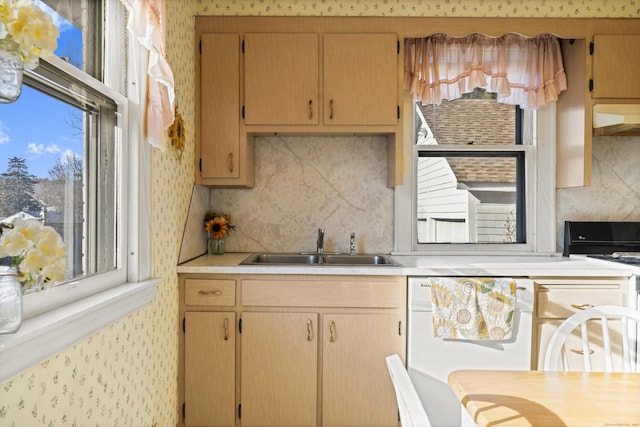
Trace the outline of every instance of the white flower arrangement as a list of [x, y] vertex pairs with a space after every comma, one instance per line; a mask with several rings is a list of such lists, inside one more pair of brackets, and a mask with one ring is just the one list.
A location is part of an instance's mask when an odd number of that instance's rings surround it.
[[18, 44], [22, 56], [24, 60], [24, 68], [31, 69], [37, 67], [39, 58], [49, 58], [57, 48], [57, 40], [59, 36], [59, 31], [53, 23], [52, 18], [35, 5], [33, 0], [0, 0], [0, 39], [5, 39], [13, 41]]
[[5, 229], [0, 236], [0, 257], [12, 256], [12, 263], [18, 267], [18, 277], [23, 287], [24, 292], [35, 286], [36, 291], [41, 287], [46, 288], [64, 279], [66, 267], [66, 246], [59, 234], [51, 226], [46, 226], [36, 220], [26, 220], [17, 218], [10, 224], [2, 223], [0, 230]]

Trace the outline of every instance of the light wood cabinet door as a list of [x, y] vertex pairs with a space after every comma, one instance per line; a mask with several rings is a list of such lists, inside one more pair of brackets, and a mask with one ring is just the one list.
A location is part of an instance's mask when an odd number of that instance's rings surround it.
[[319, 76], [318, 35], [303, 33], [290, 34], [284, 33], [247, 33], [244, 42], [245, 97], [244, 108], [244, 122], [248, 125], [315, 125], [319, 123]]
[[286, 313], [244, 312], [242, 316], [241, 395], [241, 423], [243, 427], [271, 426], [286, 427], [298, 427], [315, 426], [317, 418], [318, 332], [318, 313]]
[[185, 312], [185, 319], [185, 426], [234, 427], [235, 421], [235, 312]]
[[206, 33], [201, 35], [200, 106], [200, 166], [200, 174], [203, 181], [209, 179], [219, 179], [240, 178], [240, 94], [240, 39], [238, 34], [214, 34]]
[[330, 125], [395, 125], [398, 120], [398, 64], [398, 39], [395, 33], [373, 33], [369, 34], [324, 34], [324, 123]]
[[398, 426], [398, 414], [394, 391], [385, 362], [386, 357], [395, 353], [403, 355], [405, 343], [401, 316], [397, 314], [383, 314], [364, 313], [360, 314], [326, 314], [323, 319], [323, 332], [322, 413], [323, 427], [357, 427]]
[[593, 65], [593, 98], [640, 98], [640, 78], [638, 74], [640, 67], [640, 35], [594, 35]]

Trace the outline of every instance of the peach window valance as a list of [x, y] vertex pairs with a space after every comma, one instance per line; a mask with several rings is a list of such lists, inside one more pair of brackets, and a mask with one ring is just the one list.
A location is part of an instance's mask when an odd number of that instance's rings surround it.
[[454, 100], [478, 87], [497, 94], [497, 101], [506, 104], [518, 105], [526, 109], [536, 109], [557, 100], [559, 93], [566, 89], [567, 85], [559, 41], [555, 36], [545, 35], [529, 38], [514, 34], [509, 34], [499, 37], [492, 37], [480, 34], [473, 34], [462, 37], [454, 37], [444, 34], [436, 34], [423, 38], [409, 38], [405, 40], [405, 76], [404, 81], [405, 89], [409, 90], [414, 100], [419, 101], [424, 105], [433, 104], [440, 105], [443, 100]]

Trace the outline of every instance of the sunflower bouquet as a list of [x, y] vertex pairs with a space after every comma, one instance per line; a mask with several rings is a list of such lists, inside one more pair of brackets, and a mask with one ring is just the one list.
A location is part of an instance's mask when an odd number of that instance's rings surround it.
[[230, 215], [223, 213], [217, 213], [210, 211], [205, 214], [204, 224], [205, 230], [208, 234], [210, 238], [215, 239], [220, 239], [226, 237], [230, 231], [235, 230], [235, 226], [231, 224], [231, 220]]

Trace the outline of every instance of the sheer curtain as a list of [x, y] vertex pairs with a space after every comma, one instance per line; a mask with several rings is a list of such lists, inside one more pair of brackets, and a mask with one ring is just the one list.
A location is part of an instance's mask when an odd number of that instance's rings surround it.
[[566, 89], [567, 85], [559, 41], [555, 36], [543, 35], [533, 38], [527, 38], [512, 33], [499, 37], [491, 37], [480, 34], [473, 34], [462, 37], [453, 37], [442, 33], [423, 38], [410, 38], [405, 40], [405, 89], [410, 90], [414, 100], [427, 104], [440, 105], [443, 99], [454, 100], [478, 87], [497, 94], [497, 102], [521, 106], [526, 109], [536, 109], [557, 100], [558, 94]]
[[166, 58], [166, 13], [165, 0], [120, 0], [127, 9], [129, 14], [128, 28], [138, 41], [148, 52], [146, 74], [147, 80], [146, 101], [145, 134], [147, 141], [160, 149], [164, 150], [167, 138], [166, 131], [174, 120], [174, 76]]

